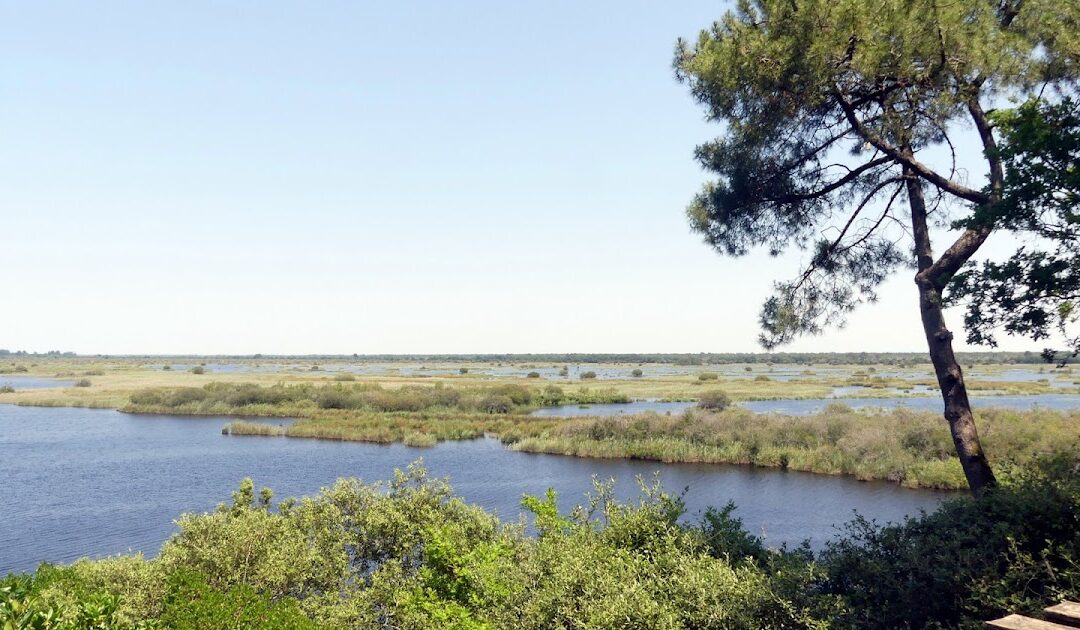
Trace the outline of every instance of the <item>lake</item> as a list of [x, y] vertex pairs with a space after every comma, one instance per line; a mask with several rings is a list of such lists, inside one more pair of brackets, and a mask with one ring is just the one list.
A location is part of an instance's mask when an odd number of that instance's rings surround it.
[[849, 521], [855, 511], [882, 522], [931, 509], [952, 493], [905, 489], [885, 482], [859, 482], [854, 479], [748, 467], [576, 458], [508, 451], [495, 439], [443, 443], [428, 449], [351, 442], [221, 435], [226, 418], [127, 415], [110, 410], [0, 406], [0, 574], [16, 570], [32, 570], [40, 561], [61, 562], [138, 550], [152, 556], [175, 529], [171, 521], [184, 511], [207, 511], [228, 498], [243, 477], [252, 475], [257, 485], [273, 487], [276, 499], [315, 493], [339, 477], [356, 476], [371, 481], [390, 478], [393, 470], [421, 458], [434, 476], [449, 476], [459, 495], [509, 520], [518, 519], [521, 494], [542, 494], [549, 486], [558, 489], [563, 510], [583, 502], [593, 476], [617, 479], [616, 492], [623, 499], [637, 496], [634, 477], [659, 471], [666, 488], [675, 493], [684, 490], [690, 518], [699, 516], [707, 506], [720, 506], [733, 499], [748, 530], [765, 536], [769, 545], [794, 544], [808, 537], [817, 548], [838, 531], [834, 525]]
[[74, 386], [75, 380], [65, 380], [35, 376], [4, 374], [0, 374], [0, 387], [9, 386], [17, 390], [30, 389], [38, 389], [69, 387]]

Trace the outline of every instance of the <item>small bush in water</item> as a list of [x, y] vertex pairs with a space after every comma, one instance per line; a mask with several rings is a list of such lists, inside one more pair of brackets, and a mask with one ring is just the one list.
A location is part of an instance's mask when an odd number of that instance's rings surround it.
[[698, 406], [704, 409], [717, 411], [727, 409], [731, 404], [731, 398], [723, 391], [717, 390], [715, 391], [705, 392], [699, 396]]

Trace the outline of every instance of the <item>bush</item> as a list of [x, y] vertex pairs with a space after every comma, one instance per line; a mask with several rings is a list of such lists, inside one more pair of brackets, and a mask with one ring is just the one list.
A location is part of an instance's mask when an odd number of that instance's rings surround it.
[[165, 364], [162, 368], [163, 371], [170, 371], [173, 369], [171, 365]]
[[[1044, 606], [1080, 595], [1080, 483], [1075, 455], [1043, 460], [1035, 470], [1001, 476], [1010, 481], [981, 500], [956, 499], [934, 513], [884, 527], [856, 519], [845, 538], [832, 542], [817, 560], [807, 548], [771, 550], [742, 526], [732, 505], [708, 510], [698, 524], [686, 520], [681, 499], [640, 481], [640, 499], [627, 504], [614, 500], [614, 484], [596, 482], [585, 508], [560, 513], [556, 493], [524, 497], [521, 504], [531, 515], [533, 536], [454, 496], [449, 486], [415, 465], [383, 485], [343, 479], [313, 497], [271, 506], [272, 493], [245, 478], [229, 504], [210, 514], [184, 515], [177, 522], [179, 531], [163, 545], [157, 560], [126, 556], [56, 567], [42, 565], [34, 575], [18, 574], [0, 578], [0, 628], [313, 628], [317, 627], [478, 628], [982, 628], [982, 621], [1010, 612], [1034, 614]], [[608, 417], [595, 425], [615, 441], [641, 419]]]
[[631, 373], [631, 376], [636, 378], [644, 376], [643, 375], [643, 371], [640, 369], [633, 369]]
[[464, 375], [469, 373], [469, 369], [465, 367], [462, 367], [458, 369], [459, 373], [460, 374]]
[[1038, 614], [1041, 608], [1058, 600], [1080, 596], [1080, 481], [1075, 456], [1064, 455], [1041, 461], [1033, 470], [1022, 473], [1017, 481], [997, 489], [980, 500], [965, 498], [949, 501], [933, 514], [907, 519], [903, 524], [881, 526], [859, 518], [849, 525], [846, 538], [830, 543], [820, 559], [827, 576], [823, 591], [841, 597], [847, 610], [838, 620], [840, 627], [982, 627], [981, 621], [1011, 613]]
[[482, 411], [491, 414], [509, 414], [513, 409], [514, 405], [513, 401], [509, 396], [496, 394], [486, 396], [482, 399], [479, 406]]
[[356, 380], [356, 378], [353, 374], [349, 373], [339, 373], [334, 376], [334, 381], [341, 382], [351, 382]]
[[772, 380], [768, 377], [769, 376], [764, 375], [759, 375], [755, 376], [754, 381], [759, 382], [768, 382]]
[[719, 379], [718, 374], [710, 372], [703, 372], [698, 374], [698, 380], [702, 382], [709, 381], [715, 381]]
[[699, 397], [698, 405], [700, 408], [715, 411], [720, 411], [728, 408], [731, 404], [731, 399], [724, 391], [718, 390], [701, 393]]
[[205, 373], [205, 369], [204, 367], [200, 365], [201, 366], [196, 366], [190, 369], [191, 374], [201, 375]]
[[8, 385], [2, 385], [4, 386], [0, 386], [0, 394], [9, 393], [13, 393], [16, 391], [15, 390], [12, 386]]
[[535, 371], [532, 371], [527, 374], [527, 378], [540, 378], [540, 373]]
[[587, 371], [580, 374], [579, 378], [582, 380], [597, 379], [597, 374], [593, 371]]
[[275, 601], [268, 594], [258, 592], [249, 585], [241, 583], [222, 590], [213, 589], [208, 585], [206, 576], [186, 569], [181, 569], [169, 576], [160, 619], [163, 627], [178, 630], [201, 630], [207, 628], [253, 628], [289, 630], [315, 630], [318, 626], [302, 612], [296, 599], [289, 596]]
[[74, 383], [74, 387], [86, 388], [91, 386], [92, 384], [89, 379], [84, 378], [79, 380]]
[[315, 395], [315, 401], [318, 407], [325, 409], [349, 409], [358, 406], [358, 400], [351, 395], [351, 393], [343, 389], [331, 388], [323, 388]]

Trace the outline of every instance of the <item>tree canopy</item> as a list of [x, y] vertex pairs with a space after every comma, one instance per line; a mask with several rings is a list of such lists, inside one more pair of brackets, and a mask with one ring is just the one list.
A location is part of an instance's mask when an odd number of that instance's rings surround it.
[[[951, 283], [950, 301], [966, 302], [965, 325], [970, 343], [996, 346], [995, 331], [1000, 330], [1037, 339], [1047, 339], [1055, 332], [1069, 342], [1071, 358], [1080, 353], [1080, 331], [1075, 330], [1080, 316], [1080, 167], [1080, 103], [1067, 97], [1055, 105], [1033, 100], [993, 117], [1002, 137], [998, 152], [1005, 167], [1005, 184], [1001, 202], [993, 208], [991, 220], [1000, 228], [1030, 238], [1005, 262], [986, 261], [959, 273]], [[1053, 350], [1046, 351], [1047, 359], [1056, 358]]]
[[[918, 216], [912, 217], [903, 193], [912, 179], [927, 190], [926, 211], [929, 228], [952, 223], [962, 231], [952, 245], [920, 271], [940, 292], [996, 227], [1009, 227], [1010, 204], [995, 206], [1008, 182], [1002, 177], [1006, 162], [1019, 158], [996, 152], [994, 125], [1011, 120], [992, 109], [1009, 96], [1059, 93], [1073, 89], [1080, 67], [1080, 4], [1053, 0], [949, 2], [930, 0], [745, 0], [692, 43], [679, 41], [674, 67], [712, 119], [724, 124], [724, 136], [699, 146], [695, 155], [706, 170], [716, 175], [691, 202], [687, 211], [693, 228], [721, 253], [739, 256], [758, 246], [776, 255], [794, 246], [810, 251], [808, 264], [794, 280], [781, 283], [762, 311], [762, 344], [770, 348], [842, 320], [859, 303], [875, 299], [875, 287], [897, 268], [917, 265]], [[966, 174], [959, 168], [958, 157], [971, 152], [985, 156], [985, 173]], [[1000, 269], [989, 267], [967, 276], [966, 287], [993, 281]], [[983, 144], [977, 148], [956, 144], [957, 135], [974, 131]], [[970, 175], [985, 176], [987, 186], [972, 183]]]
[[[1080, 3], [1055, 0], [873, 0], [744, 0], [691, 44], [679, 41], [673, 65], [711, 119], [725, 125], [722, 137], [697, 147], [697, 160], [715, 176], [687, 207], [692, 227], [722, 254], [739, 256], [758, 246], [776, 255], [794, 246], [809, 251], [808, 262], [795, 279], [779, 283], [761, 311], [761, 344], [769, 349], [843, 320], [859, 303], [875, 300], [877, 285], [900, 267], [914, 268], [921, 320], [957, 453], [972, 491], [977, 495], [997, 484], [978, 437], [970, 403], [943, 310], [952, 286], [954, 299], [969, 298], [968, 325], [973, 341], [991, 341], [994, 327], [1045, 338], [1052, 320], [1062, 326], [1074, 320], [1075, 272], [1075, 149], [1068, 131], [1080, 69]], [[1007, 262], [973, 267], [974, 256], [995, 230], [1021, 232], [1058, 243], [1057, 248], [1021, 250]], [[997, 109], [1011, 99], [1033, 102], [1012, 112]], [[934, 248], [944, 226], [953, 228], [946, 248]], [[967, 162], [983, 164], [969, 174]]]

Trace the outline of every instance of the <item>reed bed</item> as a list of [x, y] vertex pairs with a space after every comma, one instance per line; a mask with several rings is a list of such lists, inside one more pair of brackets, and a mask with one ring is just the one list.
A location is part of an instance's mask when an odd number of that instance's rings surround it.
[[[574, 419], [544, 434], [525, 436], [512, 441], [512, 449], [586, 457], [647, 459], [659, 461], [740, 464], [779, 468], [827, 474], [845, 474], [864, 480], [884, 479], [912, 487], [959, 489], [967, 487], [946, 425], [940, 415], [902, 409], [870, 413], [857, 412], [837, 403], [812, 416], [788, 416], [777, 414], [756, 414], [737, 408], [715, 413], [694, 410], [675, 416], [650, 413], [631, 416]], [[1080, 411], [1073, 411], [988, 409], [980, 412], [978, 420], [985, 448], [991, 460], [1006, 468], [1032, 461], [1035, 456], [1080, 448]]]

